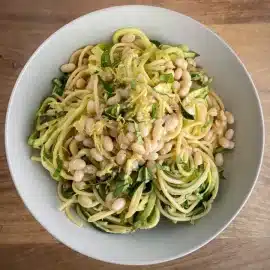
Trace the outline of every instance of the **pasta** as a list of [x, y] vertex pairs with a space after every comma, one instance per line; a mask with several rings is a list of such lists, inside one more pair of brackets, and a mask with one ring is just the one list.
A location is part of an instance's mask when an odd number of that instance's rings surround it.
[[150, 39], [141, 30], [133, 28], [124, 28], [114, 32], [111, 43], [101, 43], [80, 48], [72, 54], [67, 63], [61, 66], [62, 77], [52, 80], [53, 87], [52, 94], [43, 101], [36, 114], [35, 127], [27, 143], [34, 149], [38, 149], [38, 155], [32, 156], [32, 160], [39, 162], [57, 182], [57, 193], [62, 204], [60, 208], [77, 226], [82, 226], [84, 221], [90, 223], [97, 228], [110, 233], [129, 233], [139, 229], [150, 229], [158, 225], [161, 215], [175, 223], [186, 221], [192, 222], [205, 216], [210, 210], [218, 191], [223, 162], [223, 152], [234, 148], [234, 130], [228, 126], [235, 122], [232, 113], [226, 111], [223, 102], [211, 87], [211, 79], [195, 60], [198, 54], [192, 51], [185, 45], [166, 45]]

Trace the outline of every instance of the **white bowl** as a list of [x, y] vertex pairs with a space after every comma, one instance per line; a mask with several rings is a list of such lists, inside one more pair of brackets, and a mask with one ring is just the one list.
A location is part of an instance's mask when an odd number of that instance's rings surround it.
[[[181, 257], [194, 251], [207, 243], [223, 230], [237, 214], [248, 198], [255, 184], [262, 161], [264, 138], [264, 131], [262, 111], [255, 87], [247, 71], [237, 56], [224, 41], [204, 26], [192, 19], [176, 12], [161, 8], [146, 6], [120, 6], [94, 12], [79, 18], [64, 26], [45, 41], [31, 57], [20, 74], [12, 93], [9, 104], [6, 120], [5, 140], [7, 157], [11, 173], [16, 187], [25, 204], [39, 222], [56, 238], [71, 248], [90, 257], [109, 262], [115, 263], [140, 265], [158, 263]], [[56, 194], [56, 183], [40, 165], [30, 160], [31, 149], [27, 144], [27, 138], [31, 131], [34, 114], [40, 102], [51, 90], [51, 79], [57, 75], [60, 65], [66, 62], [72, 52], [83, 45], [96, 43], [110, 38], [115, 29], [131, 26], [141, 28], [152, 39], [173, 44], [184, 43], [194, 50], [200, 53], [200, 62], [214, 79], [214, 86], [217, 92], [223, 99], [229, 111], [234, 113], [236, 121], [236, 148], [232, 153], [227, 155], [225, 169], [227, 180], [221, 180], [219, 193], [213, 205], [212, 211], [205, 217], [194, 225], [186, 224], [175, 224], [164, 222], [154, 229], [146, 231], [141, 231], [128, 235], [112, 235], [101, 232], [89, 226], [82, 228], [77, 227], [67, 219], [63, 213], [58, 211], [59, 203]]]

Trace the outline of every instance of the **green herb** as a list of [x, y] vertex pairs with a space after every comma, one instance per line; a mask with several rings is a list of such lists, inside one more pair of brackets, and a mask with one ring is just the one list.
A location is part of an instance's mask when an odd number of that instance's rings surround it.
[[65, 86], [68, 79], [68, 75], [64, 74], [59, 78], [54, 78], [52, 81], [53, 86], [53, 90], [52, 93], [58, 95], [58, 96], [62, 96], [64, 92]]
[[189, 207], [188, 201], [186, 201], [181, 205], [185, 208], [183, 209], [188, 209]]
[[144, 142], [142, 137], [141, 134], [138, 124], [134, 121], [135, 132], [136, 134], [138, 143], [143, 144]]
[[64, 182], [62, 185], [62, 195], [67, 199], [71, 198], [75, 193], [72, 188], [71, 184], [68, 182]]
[[151, 181], [153, 179], [153, 175], [151, 173], [148, 169], [147, 167], [143, 167], [139, 169], [138, 175], [136, 181], [137, 182], [143, 182], [147, 183]]
[[156, 40], [150, 40], [150, 42], [154, 44], [155, 44], [158, 48], [161, 44], [162, 43]]
[[120, 104], [115, 104], [117, 105], [112, 105], [106, 108], [104, 112], [104, 116], [105, 115], [110, 118], [114, 119], [118, 119], [116, 118], [120, 115], [120, 111], [121, 107]]
[[159, 104], [155, 103], [152, 105], [152, 109], [151, 114], [152, 119], [156, 119], [157, 117], [157, 109], [158, 105]]
[[160, 80], [167, 83], [173, 83], [174, 81], [174, 77], [172, 73], [168, 73], [170, 74], [164, 74], [160, 75]]
[[121, 196], [120, 195], [128, 190], [129, 186], [130, 185], [126, 183], [126, 184], [122, 182], [117, 182], [116, 185], [116, 187], [113, 194], [114, 194], [115, 197]]
[[61, 171], [63, 167], [63, 161], [59, 159], [57, 160], [58, 166], [53, 174], [54, 179], [55, 178], [58, 178], [60, 175]]
[[182, 105], [181, 103], [180, 107], [181, 105], [181, 110], [183, 117], [190, 120], [194, 120], [194, 116], [190, 114], [186, 111]]
[[130, 84], [131, 85], [131, 89], [135, 89], [136, 87], [136, 81], [134, 80], [132, 80]]
[[191, 72], [190, 74], [192, 81], [196, 81], [201, 80], [202, 74], [199, 72]]
[[113, 90], [113, 85], [103, 80], [102, 79], [99, 75], [99, 80], [100, 80], [102, 84], [104, 89], [106, 92], [108, 96], [108, 97], [112, 97], [113, 96], [114, 88]]
[[105, 50], [101, 56], [101, 67], [107, 67], [111, 66], [110, 56], [110, 52], [109, 50]]

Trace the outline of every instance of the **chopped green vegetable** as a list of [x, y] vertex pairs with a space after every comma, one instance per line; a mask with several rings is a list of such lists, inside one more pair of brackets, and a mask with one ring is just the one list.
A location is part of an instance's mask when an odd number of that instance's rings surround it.
[[115, 104], [117, 105], [112, 105], [106, 108], [104, 112], [104, 116], [105, 115], [113, 119], [117, 119], [117, 118], [120, 114], [121, 107], [120, 104]]
[[174, 81], [174, 77], [172, 73], [168, 73], [170, 74], [164, 74], [160, 75], [160, 80], [167, 83], [173, 83]]
[[151, 114], [152, 119], [156, 119], [157, 117], [157, 109], [158, 105], [159, 104], [155, 103], [152, 105], [152, 109]]
[[52, 93], [58, 95], [58, 96], [62, 96], [64, 92], [65, 86], [68, 79], [68, 76], [65, 74], [64, 74], [59, 78], [54, 78], [52, 81], [53, 86], [53, 90]]
[[103, 80], [102, 79], [99, 75], [99, 80], [100, 80], [104, 88], [104, 89], [106, 92], [108, 96], [108, 97], [112, 97], [114, 92], [114, 90], [113, 85]]
[[158, 48], [161, 44], [162, 43], [156, 40], [150, 40], [150, 42], [154, 44], [155, 44]]
[[110, 52], [109, 50], [105, 50], [101, 56], [101, 67], [107, 67], [111, 66], [110, 56]]

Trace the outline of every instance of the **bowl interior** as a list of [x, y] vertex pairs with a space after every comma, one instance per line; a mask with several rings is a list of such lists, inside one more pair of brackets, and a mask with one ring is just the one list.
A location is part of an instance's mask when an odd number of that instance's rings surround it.
[[[147, 264], [160, 262], [186, 255], [209, 241], [226, 226], [239, 210], [249, 194], [255, 182], [261, 161], [263, 145], [263, 126], [261, 110], [256, 91], [250, 78], [240, 61], [226, 44], [214, 34], [203, 26], [190, 18], [175, 12], [160, 8], [141, 6], [125, 6], [106, 9], [89, 14], [74, 21], [59, 30], [43, 43], [30, 59], [21, 74], [15, 86], [10, 102], [6, 122], [6, 151], [11, 172], [16, 186], [26, 205], [35, 217], [51, 234], [70, 247], [88, 256], [110, 262], [126, 264]], [[219, 193], [213, 205], [212, 212], [194, 225], [186, 224], [174, 224], [164, 221], [155, 229], [147, 231], [141, 231], [128, 235], [111, 235], [100, 232], [88, 225], [83, 228], [79, 228], [68, 220], [63, 213], [58, 211], [59, 203], [56, 194], [56, 185], [45, 170], [40, 165], [30, 160], [31, 151], [27, 144], [27, 138], [31, 131], [34, 114], [39, 104], [46, 95], [50, 94], [51, 88], [51, 79], [57, 75], [60, 65], [66, 62], [72, 52], [83, 45], [96, 43], [109, 39], [114, 31], [120, 27], [139, 27], [150, 37], [165, 43], [179, 44], [184, 43], [201, 55], [200, 62], [214, 79], [214, 88], [224, 101], [227, 109], [235, 115], [236, 123], [235, 127], [236, 149], [226, 156], [225, 167], [226, 180], [221, 180]]]

